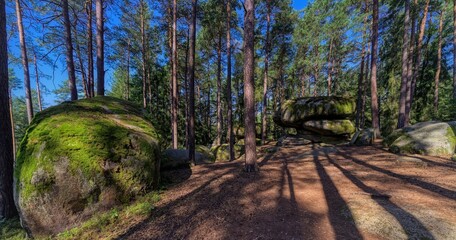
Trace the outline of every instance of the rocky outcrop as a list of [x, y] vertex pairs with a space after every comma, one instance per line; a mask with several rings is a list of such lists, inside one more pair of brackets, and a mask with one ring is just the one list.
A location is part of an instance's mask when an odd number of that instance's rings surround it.
[[361, 130], [356, 132], [353, 136], [350, 143], [351, 145], [362, 146], [369, 146], [373, 144], [374, 133], [373, 129], [363, 129]]
[[451, 156], [455, 153], [456, 143], [456, 136], [453, 129], [449, 123], [441, 122], [422, 122], [402, 129], [396, 130], [392, 133], [384, 140], [384, 144], [389, 147], [390, 151], [397, 153], [403, 153], [418, 154], [434, 156]]
[[286, 128], [296, 128], [298, 131], [303, 130], [309, 131], [319, 135], [330, 136], [347, 136], [355, 132], [354, 124], [349, 119], [355, 113], [355, 102], [348, 98], [338, 97], [309, 97], [305, 98], [300, 98], [286, 101], [275, 113], [274, 118], [274, 122], [279, 125]]
[[105, 211], [145, 193], [154, 186], [158, 185], [160, 164], [159, 137], [154, 128], [138, 109], [142, 109], [128, 102], [108, 97], [97, 97], [91, 99], [69, 102], [47, 109], [36, 115], [20, 145], [15, 170], [15, 196], [23, 225], [36, 237], [43, 235], [52, 235], [75, 226], [89, 218], [92, 214]]

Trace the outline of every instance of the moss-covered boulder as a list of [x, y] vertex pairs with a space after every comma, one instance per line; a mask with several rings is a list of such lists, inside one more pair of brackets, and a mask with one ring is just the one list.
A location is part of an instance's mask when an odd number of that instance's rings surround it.
[[418, 154], [434, 156], [451, 156], [455, 153], [456, 143], [456, 136], [452, 128], [448, 123], [442, 122], [423, 122], [395, 131], [383, 141], [385, 145], [389, 146], [390, 151], [397, 153], [403, 153]]
[[362, 146], [369, 146], [373, 144], [374, 140], [374, 133], [373, 129], [369, 128], [370, 129], [363, 129], [359, 131], [356, 132], [353, 136], [350, 143], [351, 145]]
[[90, 99], [63, 103], [57, 106], [49, 108], [36, 115], [20, 145], [15, 170], [15, 196], [22, 221], [27, 230], [35, 236], [55, 234], [79, 224], [95, 213], [101, 212], [133, 199], [137, 196], [145, 193], [158, 184], [160, 163], [159, 137], [151, 123], [144, 116], [137, 106], [125, 101], [108, 97], [98, 97]]
[[287, 127], [302, 128], [303, 123], [310, 120], [327, 120], [346, 119], [352, 116], [355, 111], [355, 103], [351, 98], [338, 97], [332, 96], [334, 97], [312, 97], [300, 98], [287, 101], [280, 106], [275, 113], [273, 118], [275, 123], [283, 127]]
[[[215, 161], [218, 162], [224, 162], [229, 161], [229, 144], [221, 144], [223, 145], [213, 146], [211, 149], [215, 157]], [[240, 157], [245, 153], [245, 149], [244, 145], [236, 144], [234, 146], [234, 152], [235, 158], [239, 158]]]
[[350, 135], [356, 131], [355, 127], [352, 121], [344, 119], [345, 120], [315, 120], [307, 121], [303, 123], [303, 128], [309, 131], [310, 131], [323, 135], [327, 135], [331, 136], [336, 135]]

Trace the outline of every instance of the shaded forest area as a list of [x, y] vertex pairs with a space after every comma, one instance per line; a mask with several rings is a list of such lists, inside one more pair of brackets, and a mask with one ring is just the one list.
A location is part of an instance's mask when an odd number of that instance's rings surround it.
[[[400, 1], [312, 0], [301, 10], [294, 9], [292, 0], [247, 0], [243, 1], [221, 0], [120, 0], [66, 0], [60, 1], [0, 0], [0, 136], [0, 187], [0, 220], [18, 216], [13, 198], [13, 177], [29, 179], [13, 170], [17, 154], [21, 154], [17, 166], [28, 166], [25, 154], [35, 151], [38, 147], [28, 148], [37, 125], [45, 121], [43, 116], [64, 118], [54, 105], [63, 103], [71, 111], [101, 111], [101, 116], [125, 128], [121, 133], [137, 141], [138, 148], [130, 141], [130, 147], [161, 156], [157, 149], [186, 149], [190, 163], [198, 164], [198, 154], [216, 146], [215, 155], [218, 160], [219, 149], [227, 149], [223, 160], [232, 161], [242, 156], [245, 172], [258, 172], [258, 147], [268, 145], [295, 131], [278, 125], [274, 115], [290, 99], [329, 97], [352, 99], [356, 106], [352, 119], [356, 130], [372, 129], [374, 139], [387, 138], [399, 130], [425, 121], [448, 122], [456, 120], [456, 1], [404, 0]], [[156, 188], [158, 175], [143, 175], [145, 179]], [[97, 105], [89, 107], [88, 102], [68, 103], [77, 99], [93, 99]], [[160, 161], [155, 159], [150, 165], [159, 173]], [[111, 156], [123, 151], [112, 147], [107, 155]], [[109, 163], [105, 163], [102, 171], [111, 171]], [[152, 148], [144, 148], [142, 141], [152, 144]], [[48, 187], [45, 173], [43, 179], [44, 188]], [[236, 151], [242, 144], [242, 155]], [[133, 109], [129, 103], [134, 103], [137, 109]]]

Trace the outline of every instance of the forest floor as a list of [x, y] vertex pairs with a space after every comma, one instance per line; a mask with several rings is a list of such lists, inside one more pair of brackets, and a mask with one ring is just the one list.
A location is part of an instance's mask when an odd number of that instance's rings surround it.
[[175, 183], [165, 191], [150, 218], [137, 224], [118, 239], [319, 239], [454, 239], [456, 235], [456, 163], [444, 158], [416, 156], [398, 156], [387, 151], [379, 145], [364, 147], [313, 145], [276, 147], [271, 144], [261, 148], [262, 155], [259, 161], [260, 171], [256, 173], [246, 173], [242, 171], [242, 161], [195, 166], [190, 170], [180, 170], [166, 173], [167, 178]]

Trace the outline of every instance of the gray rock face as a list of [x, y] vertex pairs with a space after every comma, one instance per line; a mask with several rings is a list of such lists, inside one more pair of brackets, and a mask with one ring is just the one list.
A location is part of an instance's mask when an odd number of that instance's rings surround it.
[[299, 131], [304, 130], [310, 131], [318, 135], [331, 136], [347, 136], [355, 132], [354, 124], [348, 119], [355, 113], [355, 102], [348, 98], [338, 97], [308, 97], [306, 98], [300, 98], [286, 101], [275, 113], [273, 118], [275, 123], [286, 128], [295, 128]]
[[415, 125], [394, 131], [393, 133], [384, 140], [384, 144], [388, 146], [393, 153], [403, 153], [418, 154], [434, 156], [450, 156], [455, 153], [456, 143], [456, 136], [450, 124], [443, 122], [423, 122], [415, 124]]
[[373, 144], [373, 138], [374, 134], [373, 129], [364, 129], [355, 133], [350, 143], [351, 145], [362, 146], [369, 146]]

